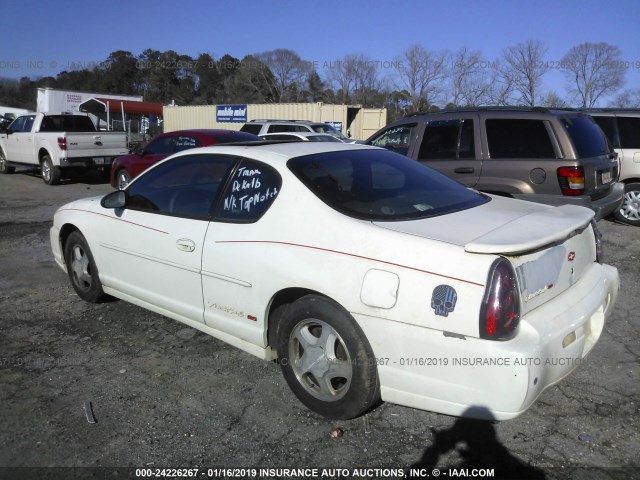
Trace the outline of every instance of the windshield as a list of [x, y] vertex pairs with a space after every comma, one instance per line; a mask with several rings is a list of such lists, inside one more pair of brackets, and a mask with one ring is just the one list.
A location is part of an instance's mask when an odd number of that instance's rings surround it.
[[337, 211], [359, 219], [396, 221], [431, 217], [475, 207], [489, 201], [489, 198], [471, 190], [434, 170], [404, 156], [381, 149], [356, 149], [302, 156], [289, 160], [288, 167], [315, 195]]
[[319, 133], [325, 133], [335, 137], [341, 140], [346, 140], [350, 139], [337, 130], [330, 124], [315, 124], [310, 127], [316, 132]]

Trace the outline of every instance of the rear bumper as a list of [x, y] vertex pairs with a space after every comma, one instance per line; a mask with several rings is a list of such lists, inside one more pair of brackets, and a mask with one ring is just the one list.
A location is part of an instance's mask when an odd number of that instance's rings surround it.
[[64, 157], [60, 158], [59, 162], [61, 168], [70, 167], [80, 167], [91, 168], [110, 167], [113, 162], [117, 157], [113, 156], [107, 156], [101, 157], [95, 156], [97, 157], [69, 157], [71, 158]]
[[595, 213], [596, 221], [604, 218], [621, 207], [624, 199], [624, 183], [618, 182], [611, 187], [610, 191], [606, 196], [594, 201], [590, 196], [579, 196], [573, 197], [569, 196], [555, 195], [519, 194], [513, 194], [513, 197], [522, 200], [526, 200], [556, 206], [564, 205], [568, 204], [582, 206], [592, 209]]
[[380, 319], [353, 314], [370, 342], [376, 358], [383, 400], [407, 406], [451, 415], [504, 420], [518, 416], [531, 406], [544, 389], [559, 381], [580, 365], [599, 339], [605, 322], [610, 315], [617, 298], [619, 287], [619, 277], [616, 268], [594, 263], [579, 281], [564, 293], [525, 315], [521, 321], [518, 334], [511, 341], [501, 342], [449, 334], [440, 331], [402, 323], [393, 323]]

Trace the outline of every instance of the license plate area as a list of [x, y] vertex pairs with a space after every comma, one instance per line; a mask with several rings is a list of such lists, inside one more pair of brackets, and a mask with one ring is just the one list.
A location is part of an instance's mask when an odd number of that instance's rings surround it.
[[98, 165], [102, 165], [105, 164], [105, 158], [103, 157], [94, 157], [93, 160], [94, 164]]

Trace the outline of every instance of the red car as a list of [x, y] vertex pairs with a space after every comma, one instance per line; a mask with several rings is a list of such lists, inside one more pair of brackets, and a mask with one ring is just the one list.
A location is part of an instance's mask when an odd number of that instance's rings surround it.
[[141, 153], [134, 153], [117, 158], [112, 164], [110, 182], [113, 187], [122, 190], [128, 185], [130, 181], [152, 165], [177, 152], [188, 149], [225, 143], [253, 141], [264, 141], [259, 137], [249, 133], [238, 131], [215, 129], [196, 129], [169, 132], [157, 136], [146, 145]]

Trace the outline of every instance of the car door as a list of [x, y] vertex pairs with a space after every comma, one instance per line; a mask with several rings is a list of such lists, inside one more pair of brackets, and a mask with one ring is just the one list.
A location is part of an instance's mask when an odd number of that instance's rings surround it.
[[248, 343], [265, 348], [265, 318], [266, 308], [273, 294], [274, 285], [268, 269], [263, 266], [272, 260], [267, 257], [263, 241], [274, 234], [264, 216], [278, 195], [282, 181], [279, 173], [270, 166], [254, 160], [243, 159], [234, 171], [220, 202], [216, 213], [206, 235], [202, 260], [202, 289], [204, 297], [204, 320], [207, 326]]
[[20, 163], [29, 162], [33, 148], [31, 129], [35, 118], [33, 114], [19, 117], [10, 125], [9, 130], [12, 133], [7, 133], [5, 143], [5, 155], [7, 160]]
[[142, 303], [161, 313], [171, 312], [174, 318], [203, 323], [203, 302], [201, 272], [203, 246], [210, 219], [210, 211], [221, 188], [235, 161], [233, 157], [194, 154], [178, 157], [163, 164], [143, 175], [126, 190], [126, 208], [114, 210], [112, 220], [100, 233], [100, 253], [104, 261], [101, 270], [105, 285], [116, 289], [126, 295], [134, 303]]
[[480, 178], [483, 164], [481, 151], [478, 116], [467, 114], [462, 117], [438, 119], [426, 122], [420, 142], [410, 152], [411, 157], [428, 166], [470, 187], [475, 186]]
[[152, 141], [144, 147], [143, 151], [138, 160], [131, 166], [132, 170], [132, 178], [137, 176], [152, 165], [162, 160], [174, 152], [176, 141], [176, 136], [168, 134], [166, 135], [162, 135]]

